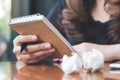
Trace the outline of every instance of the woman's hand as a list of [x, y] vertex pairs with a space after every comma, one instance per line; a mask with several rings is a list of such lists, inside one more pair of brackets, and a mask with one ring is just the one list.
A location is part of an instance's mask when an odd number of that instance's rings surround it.
[[119, 56], [120, 50], [119, 51], [120, 47], [120, 44], [108, 45], [103, 45], [91, 43], [83, 42], [85, 43], [77, 44], [79, 45], [74, 45], [73, 48], [82, 56], [83, 53], [91, 50], [92, 49], [96, 49], [100, 50], [103, 54], [105, 61], [110, 61], [118, 59], [120, 59], [120, 54]]
[[42, 43], [27, 45], [27, 47], [21, 52], [20, 53], [21, 45], [22, 43], [29, 42], [35, 42], [39, 40], [39, 38], [37, 36], [33, 35], [20, 35], [16, 37], [13, 42], [14, 47], [13, 51], [19, 61], [21, 61], [25, 63], [35, 63], [39, 61], [44, 58], [48, 57], [49, 56], [53, 53], [55, 52], [55, 48], [53, 48], [51, 44], [47, 43]]

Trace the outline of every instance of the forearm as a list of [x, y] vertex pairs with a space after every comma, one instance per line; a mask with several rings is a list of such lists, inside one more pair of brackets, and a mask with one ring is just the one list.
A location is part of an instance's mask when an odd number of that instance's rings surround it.
[[101, 51], [103, 54], [105, 58], [105, 61], [112, 61], [118, 59], [120, 59], [120, 54], [119, 56], [120, 52], [120, 44], [106, 45], [100, 45], [96, 44], [94, 47]]
[[76, 45], [73, 46], [76, 51], [82, 56], [83, 53], [91, 50], [92, 49], [96, 49], [100, 50], [103, 54], [105, 61], [112, 61], [118, 59], [120, 59], [120, 54], [119, 56], [120, 52], [120, 49], [119, 51], [120, 47], [120, 44], [107, 45], [103, 45], [91, 43], [87, 43], [86, 42]]
[[112, 53], [115, 55], [115, 59], [116, 59], [120, 60], [120, 44], [114, 44], [116, 45], [112, 45], [113, 49], [111, 49]]

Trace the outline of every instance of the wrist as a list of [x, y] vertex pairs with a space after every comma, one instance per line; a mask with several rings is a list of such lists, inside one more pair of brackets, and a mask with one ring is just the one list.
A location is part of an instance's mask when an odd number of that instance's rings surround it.
[[120, 50], [119, 51], [120, 47], [120, 44], [116, 44], [115, 46], [114, 44], [113, 51], [116, 51], [112, 54], [114, 55], [114, 59], [116, 60], [120, 60], [120, 54], [119, 56]]
[[120, 55], [117, 55], [120, 53], [115, 53], [115, 58], [116, 60], [120, 60]]
[[103, 54], [104, 58], [106, 62], [112, 61], [117, 59], [116, 56], [118, 50], [116, 45], [101, 45], [100, 47], [99, 45], [99, 49]]

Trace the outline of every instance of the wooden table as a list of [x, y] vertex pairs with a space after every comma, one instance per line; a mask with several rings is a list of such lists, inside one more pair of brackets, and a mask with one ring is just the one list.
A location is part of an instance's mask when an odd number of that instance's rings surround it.
[[[7, 79], [4, 80], [120, 80], [120, 74], [116, 74], [110, 73], [110, 70], [108, 66], [110, 64], [106, 63], [104, 67], [101, 71], [99, 71], [94, 73], [86, 72], [85, 70], [81, 70], [80, 73], [67, 75], [63, 73], [61, 69], [58, 66], [46, 64], [28, 65], [20, 64], [22, 63], [17, 63], [17, 69], [16, 66], [16, 62], [15, 64], [10, 62], [5, 62], [3, 62], [2, 65], [4, 64], [4, 66], [7, 66], [3, 68], [5, 69], [3, 70], [6, 70], [2, 73], [6, 74]], [[2, 69], [3, 67], [1, 68], [0, 66], [0, 69]]]

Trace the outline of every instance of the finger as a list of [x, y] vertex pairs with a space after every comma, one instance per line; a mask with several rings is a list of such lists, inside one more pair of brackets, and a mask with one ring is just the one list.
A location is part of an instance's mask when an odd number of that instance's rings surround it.
[[13, 40], [14, 46], [19, 46], [23, 43], [28, 42], [33, 42], [38, 40], [38, 37], [34, 35], [20, 35], [18, 36]]
[[29, 64], [34, 63], [40, 62], [39, 61], [44, 59], [45, 58], [49, 56], [47, 55], [42, 55], [44, 56], [33, 58], [35, 59], [30, 59], [25, 63]]
[[30, 64], [34, 63], [38, 63], [41, 59], [32, 59], [34, 60], [30, 60], [24, 63]]
[[26, 35], [22, 36], [24, 35], [20, 35], [16, 37], [13, 41], [13, 43], [14, 47], [13, 52], [16, 54], [20, 53], [21, 45], [23, 42], [29, 42], [36, 41], [37, 40], [37, 36], [33, 35]]
[[29, 60], [38, 59], [36, 58], [42, 59], [49, 56], [56, 51], [55, 50], [54, 48], [49, 50], [44, 51], [36, 52], [32, 54], [28, 54], [20, 55], [18, 56], [18, 60], [25, 62], [28, 62]]
[[47, 50], [52, 48], [52, 45], [48, 43], [38, 43], [40, 44], [27, 45], [26, 49], [24, 50], [23, 50], [22, 54], [31, 53], [38, 51]]
[[20, 54], [21, 46], [15, 46], [13, 49], [13, 53], [16, 54]]

